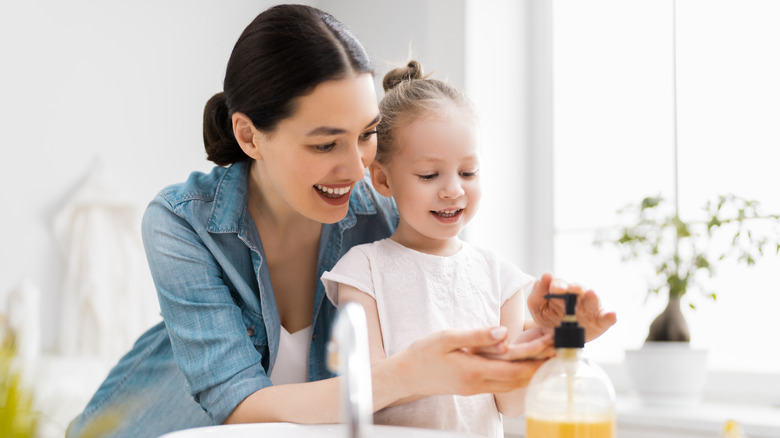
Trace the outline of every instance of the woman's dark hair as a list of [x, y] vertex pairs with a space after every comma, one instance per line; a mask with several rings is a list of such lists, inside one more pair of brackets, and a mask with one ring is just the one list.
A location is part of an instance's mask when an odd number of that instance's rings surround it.
[[258, 130], [270, 132], [274, 130], [278, 122], [292, 115], [295, 109], [295, 99], [309, 93], [321, 82], [347, 77], [351, 73], [374, 73], [364, 48], [343, 24], [327, 13], [312, 7], [303, 5], [278, 5], [265, 10], [252, 21], [237, 40], [228, 63], [222, 92], [215, 94], [205, 105], [203, 130], [205, 150], [210, 161], [222, 166], [248, 159], [238, 144], [233, 134], [231, 117], [236, 111], [246, 114]]

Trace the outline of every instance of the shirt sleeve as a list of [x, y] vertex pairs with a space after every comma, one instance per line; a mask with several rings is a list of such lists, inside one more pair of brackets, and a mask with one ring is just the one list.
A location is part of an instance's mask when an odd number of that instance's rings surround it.
[[498, 270], [501, 287], [501, 305], [511, 298], [517, 293], [522, 293], [527, 296], [533, 286], [535, 279], [534, 277], [524, 272], [514, 264], [503, 258], [498, 257]]
[[338, 306], [338, 285], [343, 284], [351, 286], [375, 298], [374, 286], [372, 276], [372, 271], [369, 253], [370, 244], [356, 246], [350, 249], [336, 264], [332, 270], [324, 272], [321, 279], [325, 287], [327, 298], [336, 306]]
[[272, 384], [262, 365], [262, 355], [255, 347], [247, 332], [241, 308], [237, 306], [224, 279], [225, 274], [216, 255], [209, 247], [205, 239], [190, 223], [173, 212], [165, 200], [158, 196], [147, 208], [142, 222], [142, 235], [149, 265], [176, 363], [187, 381], [190, 393], [216, 423], [221, 424], [244, 398], [256, 391]]

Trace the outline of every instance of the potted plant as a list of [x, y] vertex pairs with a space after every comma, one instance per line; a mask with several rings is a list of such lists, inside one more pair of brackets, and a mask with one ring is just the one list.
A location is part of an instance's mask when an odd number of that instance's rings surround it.
[[[632, 205], [619, 211], [619, 216], [627, 221], [615, 231], [601, 231], [596, 240], [597, 245], [609, 244], [619, 248], [623, 260], [635, 260], [652, 269], [648, 294], [666, 294], [668, 298], [666, 307], [653, 321], [642, 349], [626, 351], [626, 360], [630, 377], [641, 397], [648, 402], [689, 402], [698, 399], [704, 382], [706, 359], [706, 351], [691, 349], [689, 328], [681, 309], [682, 300], [691, 292], [697, 292], [713, 300], [717, 299], [718, 293], [710, 284], [720, 264], [728, 260], [752, 267], [765, 253], [780, 253], [780, 215], [763, 213], [758, 202], [728, 194], [709, 201], [703, 206], [703, 215], [695, 220], [683, 220], [676, 205], [659, 196], [646, 197], [637, 205]], [[685, 300], [692, 309], [696, 305], [690, 300]]]
[[0, 436], [16, 438], [31, 438], [36, 435], [37, 417], [34, 411], [31, 391], [25, 387], [16, 359], [16, 349], [13, 334], [6, 330], [3, 315], [0, 315]]

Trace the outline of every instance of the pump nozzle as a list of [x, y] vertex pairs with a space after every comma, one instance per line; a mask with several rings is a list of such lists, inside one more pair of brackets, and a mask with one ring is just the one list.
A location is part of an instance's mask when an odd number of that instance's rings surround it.
[[545, 295], [545, 299], [563, 299], [565, 303], [565, 314], [568, 316], [576, 316], [576, 310], [577, 304], [578, 294], [567, 292], [568, 293], [554, 294], [549, 294]]
[[555, 348], [583, 348], [585, 341], [585, 331], [578, 323], [576, 317], [576, 311], [578, 294], [567, 292], [560, 294], [549, 294], [545, 295], [545, 299], [563, 299], [565, 303], [565, 316], [560, 326], [555, 329]]

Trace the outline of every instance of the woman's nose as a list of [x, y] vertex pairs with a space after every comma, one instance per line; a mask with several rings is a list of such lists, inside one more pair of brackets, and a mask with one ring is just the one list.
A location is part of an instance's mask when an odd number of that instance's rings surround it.
[[368, 167], [375, 157], [376, 151], [375, 147], [370, 147], [356, 144], [346, 149], [348, 150], [344, 165], [345, 172], [351, 176], [351, 179], [361, 179], [365, 174], [365, 169]]
[[376, 145], [358, 146], [358, 148], [361, 159], [360, 159], [363, 169], [367, 168], [371, 164], [375, 158], [376, 154]]

